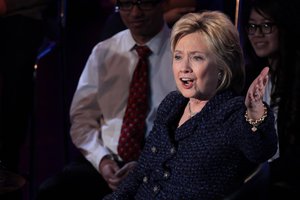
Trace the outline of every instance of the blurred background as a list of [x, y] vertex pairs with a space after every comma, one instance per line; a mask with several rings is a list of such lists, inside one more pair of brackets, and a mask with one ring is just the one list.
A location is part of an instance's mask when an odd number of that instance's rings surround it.
[[[29, 128], [25, 143], [22, 145], [18, 175], [22, 176], [26, 181], [22, 188], [23, 192], [23, 199], [34, 199], [36, 191], [41, 182], [62, 170], [63, 166], [78, 154], [69, 137], [69, 109], [73, 94], [76, 88], [79, 77], [93, 46], [100, 41], [101, 31], [108, 16], [115, 10], [110, 0], [52, 0], [45, 12], [45, 18], [44, 27], [46, 30], [44, 39], [38, 53], [36, 61], [34, 76], [34, 101], [29, 122]], [[1, 163], [5, 166], [5, 162]]]

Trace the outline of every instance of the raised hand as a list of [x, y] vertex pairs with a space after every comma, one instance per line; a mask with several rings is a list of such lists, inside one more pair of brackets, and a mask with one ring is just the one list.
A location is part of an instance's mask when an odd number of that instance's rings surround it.
[[247, 108], [247, 112], [248, 118], [255, 120], [259, 119], [260, 118], [264, 115], [264, 111], [265, 111], [263, 103], [263, 98], [265, 91], [265, 90], [269, 77], [268, 78], [269, 67], [265, 67], [252, 83], [249, 88], [245, 99], [245, 104]]

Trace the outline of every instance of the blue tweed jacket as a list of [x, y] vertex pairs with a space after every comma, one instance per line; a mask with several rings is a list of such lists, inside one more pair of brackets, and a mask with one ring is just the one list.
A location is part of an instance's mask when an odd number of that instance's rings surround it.
[[254, 133], [251, 130], [251, 126], [245, 120], [244, 116], [246, 108], [244, 104], [244, 98], [236, 96], [230, 91], [226, 91], [216, 95], [205, 106], [200, 113], [196, 115], [179, 127], [177, 127], [180, 118], [188, 101], [179, 92], [174, 91], [165, 98], [159, 107], [156, 120], [153, 129], [148, 138], [136, 169], [129, 175], [115, 192], [104, 199], [165, 199], [169, 200], [186, 199], [209, 200], [214, 199], [221, 199], [236, 190], [242, 183], [244, 179], [257, 164], [265, 161], [276, 153], [277, 145], [277, 139], [274, 127], [274, 117], [272, 111], [268, 108], [268, 115], [263, 123], [258, 126], [258, 130]]

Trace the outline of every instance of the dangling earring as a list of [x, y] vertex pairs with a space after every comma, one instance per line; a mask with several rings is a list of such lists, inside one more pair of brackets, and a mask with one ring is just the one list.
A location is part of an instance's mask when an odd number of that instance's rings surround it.
[[218, 74], [218, 80], [221, 81], [223, 77], [222, 78], [222, 73], [220, 71]]

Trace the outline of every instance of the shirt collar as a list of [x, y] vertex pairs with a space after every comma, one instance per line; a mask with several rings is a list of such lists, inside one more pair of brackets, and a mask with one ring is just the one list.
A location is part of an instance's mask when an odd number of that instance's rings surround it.
[[[147, 45], [149, 47], [152, 52], [152, 54], [159, 54], [159, 51], [164, 48], [162, 47], [167, 39], [169, 43], [170, 37], [170, 29], [167, 25], [166, 23], [165, 23], [162, 30], [149, 41], [144, 45]], [[136, 44], [136, 43], [131, 34], [129, 30], [128, 30], [127, 34], [129, 34], [128, 41], [128, 47], [129, 47], [128, 51], [129, 51], [133, 50]]]

